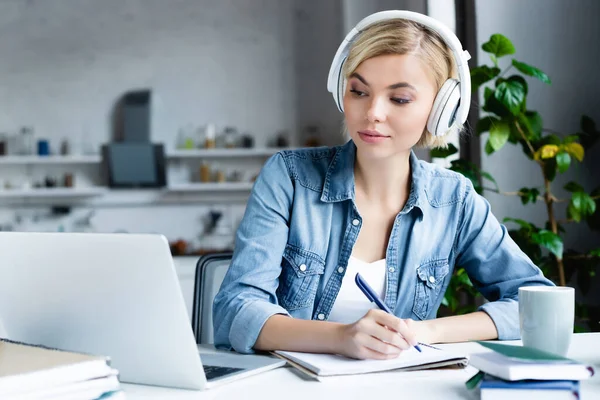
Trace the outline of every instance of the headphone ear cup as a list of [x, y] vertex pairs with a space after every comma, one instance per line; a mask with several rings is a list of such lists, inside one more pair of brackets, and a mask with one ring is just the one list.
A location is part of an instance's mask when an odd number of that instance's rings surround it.
[[343, 105], [343, 97], [345, 92], [346, 84], [346, 80], [343, 76], [343, 68], [345, 61], [345, 57], [340, 64], [338, 72], [338, 79], [337, 90], [336, 95], [337, 93], [337, 97], [335, 100], [336, 104], [338, 107], [339, 111], [343, 113], [344, 112]]
[[442, 136], [446, 134], [453, 123], [455, 119], [456, 112], [460, 102], [460, 84], [458, 80], [454, 79], [448, 79], [441, 87], [434, 101], [427, 123], [427, 128], [430, 133], [435, 136]]

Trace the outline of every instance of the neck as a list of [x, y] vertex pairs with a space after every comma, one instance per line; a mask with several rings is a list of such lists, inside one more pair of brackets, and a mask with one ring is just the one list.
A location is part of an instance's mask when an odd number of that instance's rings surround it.
[[354, 170], [355, 176], [355, 190], [372, 204], [377, 203], [384, 205], [393, 205], [404, 204], [409, 194], [411, 182], [410, 152], [383, 159], [367, 159], [361, 156], [360, 152], [357, 152]]

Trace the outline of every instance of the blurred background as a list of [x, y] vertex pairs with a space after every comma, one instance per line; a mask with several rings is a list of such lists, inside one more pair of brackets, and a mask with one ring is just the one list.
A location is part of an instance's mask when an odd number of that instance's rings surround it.
[[[452, 28], [472, 55], [470, 66], [495, 65], [482, 46], [494, 34], [502, 34], [514, 44], [514, 53], [498, 60], [501, 71], [511, 66], [511, 58], [538, 68], [552, 80], [550, 85], [533, 72], [523, 75], [528, 88], [523, 110], [535, 110], [543, 121], [543, 134], [555, 135], [559, 141], [539, 141], [534, 151], [552, 143], [558, 147], [550, 158], [561, 164], [553, 182], [555, 232], [586, 266], [573, 268], [563, 279], [588, 286], [582, 295], [590, 305], [600, 305], [598, 281], [595, 277], [600, 250], [600, 237], [594, 227], [592, 203], [597, 204], [600, 184], [599, 146], [592, 146], [600, 117], [600, 81], [597, 77], [600, 2], [593, 0], [324, 0], [0, 0], [0, 230], [13, 231], [147, 232], [164, 234], [171, 242], [173, 255], [190, 257], [190, 266], [200, 254], [233, 249], [233, 237], [255, 178], [265, 160], [281, 148], [342, 144], [341, 117], [326, 89], [327, 72], [336, 49], [347, 32], [367, 14], [386, 9], [404, 9], [430, 14]], [[516, 137], [494, 133], [495, 152], [485, 151], [491, 134], [476, 125], [490, 112], [482, 85], [473, 99], [469, 123], [461, 137], [452, 140], [457, 152], [441, 158], [419, 149], [418, 156], [447, 166], [459, 159], [492, 175], [496, 183], [475, 172], [475, 176], [498, 219], [511, 218], [529, 222], [532, 226], [507, 221], [514, 232], [530, 229], [526, 240], [541, 248], [540, 262], [557, 262], [556, 241], [539, 230], [553, 232], [544, 198], [545, 182], [540, 168]], [[586, 143], [584, 159], [565, 137], [583, 132], [572, 141]], [[570, 154], [568, 167], [562, 172], [565, 161], [561, 154]], [[494, 78], [486, 82], [494, 89]]]

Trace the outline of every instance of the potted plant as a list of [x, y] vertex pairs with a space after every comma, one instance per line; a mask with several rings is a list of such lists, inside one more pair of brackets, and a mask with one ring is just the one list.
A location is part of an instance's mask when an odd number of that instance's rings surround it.
[[[578, 133], [564, 135], [545, 128], [540, 113], [527, 108], [528, 84], [523, 75], [535, 78], [545, 84], [551, 84], [550, 78], [540, 69], [512, 58], [501, 70], [501, 59], [515, 53], [515, 48], [509, 39], [500, 34], [494, 34], [481, 48], [489, 54], [492, 65], [480, 65], [471, 70], [473, 91], [483, 88], [483, 101], [482, 110], [487, 113], [479, 119], [475, 130], [476, 134], [487, 137], [485, 151], [488, 156], [510, 144], [520, 146], [524, 157], [540, 167], [540, 181], [514, 192], [502, 192], [491, 175], [464, 159], [452, 161], [450, 168], [463, 174], [471, 180], [479, 194], [489, 191], [507, 195], [519, 196], [523, 205], [528, 206], [543, 201], [548, 219], [543, 227], [521, 219], [506, 218], [502, 221], [511, 227], [509, 234], [521, 248], [544, 273], [558, 285], [567, 285], [577, 272], [576, 286], [581, 295], [585, 296], [600, 264], [600, 246], [582, 252], [563, 248], [564, 224], [579, 224], [586, 222], [589, 229], [600, 230], [600, 186], [588, 193], [579, 182], [570, 181], [564, 187], [571, 197], [562, 199], [557, 197], [553, 191], [553, 184], [557, 175], [566, 172], [573, 163], [583, 161], [586, 153], [600, 138], [600, 133], [593, 120], [586, 116], [582, 116]], [[478, 295], [463, 268], [457, 267], [445, 296], [441, 314], [459, 314], [472, 311], [476, 308], [475, 299]], [[600, 330], [600, 307], [592, 307], [579, 301], [576, 308], [576, 330]], [[431, 157], [448, 157], [458, 151], [454, 145], [431, 150]], [[569, 202], [565, 216], [558, 215], [556, 205], [560, 202]]]

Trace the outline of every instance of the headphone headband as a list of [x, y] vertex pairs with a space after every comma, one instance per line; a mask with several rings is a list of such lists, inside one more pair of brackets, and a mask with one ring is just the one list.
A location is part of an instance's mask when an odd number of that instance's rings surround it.
[[338, 108], [343, 111], [341, 87], [344, 79], [342, 75], [342, 66], [348, 55], [351, 46], [361, 32], [373, 24], [383, 21], [397, 19], [403, 19], [413, 21], [423, 25], [439, 34], [452, 52], [455, 60], [460, 88], [460, 102], [454, 119], [462, 124], [467, 120], [470, 103], [471, 91], [470, 73], [468, 65], [470, 54], [462, 46], [455, 34], [445, 25], [431, 17], [416, 12], [397, 10], [376, 12], [364, 18], [348, 33], [337, 50], [328, 75], [327, 88], [333, 95]]

